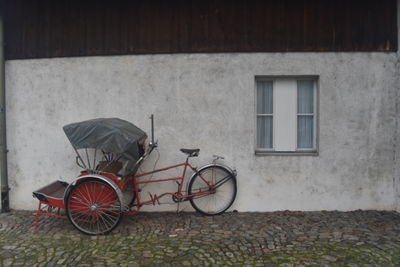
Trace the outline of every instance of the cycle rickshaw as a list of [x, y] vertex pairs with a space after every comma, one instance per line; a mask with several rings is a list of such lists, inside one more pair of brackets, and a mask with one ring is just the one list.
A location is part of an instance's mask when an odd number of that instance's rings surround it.
[[[56, 181], [34, 192], [33, 196], [40, 200], [36, 215], [34, 231], [38, 229], [39, 219], [42, 215], [68, 219], [74, 227], [85, 234], [94, 235], [109, 233], [118, 225], [124, 215], [137, 214], [142, 206], [152, 204], [160, 204], [160, 198], [170, 196], [174, 202], [189, 201], [194, 209], [204, 215], [216, 215], [224, 213], [231, 206], [235, 199], [237, 190], [236, 171], [224, 165], [217, 163], [219, 156], [211, 163], [199, 168], [194, 168], [188, 160], [199, 155], [199, 149], [180, 149], [186, 156], [186, 160], [181, 163], [147, 172], [138, 173], [139, 167], [158, 145], [154, 140], [154, 123], [152, 114], [151, 119], [151, 128], [152, 136], [151, 141], [147, 143], [147, 134], [132, 123], [116, 118], [96, 119], [70, 124], [63, 127], [65, 133], [77, 154], [75, 163], [82, 168], [80, 175], [70, 183]], [[174, 192], [165, 192], [159, 195], [149, 194], [146, 201], [140, 192], [140, 185], [158, 182], [175, 181], [178, 189]], [[144, 179], [155, 173], [163, 172], [175, 168], [182, 168], [182, 174], [177, 177], [169, 177], [158, 179]], [[191, 170], [192, 173], [187, 183], [186, 178]]]

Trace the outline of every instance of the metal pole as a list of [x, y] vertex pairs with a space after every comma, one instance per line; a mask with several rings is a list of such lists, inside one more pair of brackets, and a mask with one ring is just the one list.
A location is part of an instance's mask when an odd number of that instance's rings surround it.
[[151, 120], [151, 135], [152, 135], [151, 137], [152, 141], [151, 139], [151, 144], [154, 145], [154, 116], [152, 113], [150, 118]]
[[4, 49], [4, 29], [3, 25], [4, 19], [4, 1], [0, 0], [0, 64], [0, 164], [1, 186], [1, 212], [9, 212], [9, 189], [8, 182], [7, 159], [7, 151], [6, 126], [6, 122], [5, 89], [5, 72]]

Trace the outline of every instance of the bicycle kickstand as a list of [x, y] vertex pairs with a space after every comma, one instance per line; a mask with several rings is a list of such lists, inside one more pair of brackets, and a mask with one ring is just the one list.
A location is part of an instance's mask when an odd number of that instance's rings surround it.
[[177, 207], [176, 214], [179, 215], [180, 215], [179, 210], [180, 202], [177, 203]]

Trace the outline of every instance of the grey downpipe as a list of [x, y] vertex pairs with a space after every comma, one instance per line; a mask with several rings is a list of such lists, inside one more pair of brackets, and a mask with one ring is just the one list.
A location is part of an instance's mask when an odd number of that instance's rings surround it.
[[[1, 191], [1, 212], [9, 212], [9, 190], [8, 181], [7, 158], [7, 152], [6, 125], [5, 86], [5, 71], [4, 48], [4, 21], [3, 14], [5, 13], [0, 11], [0, 157]], [[4, 11], [4, 1], [0, 0], [0, 8]]]

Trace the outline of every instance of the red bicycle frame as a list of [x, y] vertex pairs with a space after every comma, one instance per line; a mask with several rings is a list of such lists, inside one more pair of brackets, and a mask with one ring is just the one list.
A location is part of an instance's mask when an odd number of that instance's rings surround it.
[[[182, 195], [182, 190], [185, 178], [186, 172], [188, 167], [197, 173], [197, 170], [188, 162], [189, 156], [185, 162], [167, 167], [135, 175], [130, 178], [127, 183], [129, 183], [131, 178], [133, 181], [134, 189], [134, 193], [136, 197], [136, 204], [137, 210], [125, 213], [128, 215], [138, 213], [141, 206], [155, 203], [160, 204], [159, 199], [167, 195], [170, 195], [178, 199], [185, 199], [196, 196], [201, 196], [215, 193], [215, 190], [202, 191], [191, 194]], [[178, 191], [174, 193], [172, 192], [166, 192], [159, 195], [151, 195], [149, 192], [150, 200], [145, 201], [141, 201], [139, 187], [139, 185], [144, 184], [161, 182], [165, 182], [168, 181], [178, 181]], [[159, 179], [143, 180], [138, 180], [138, 178], [146, 176], [176, 168], [180, 168], [178, 167], [183, 167], [182, 175], [177, 177], [172, 177]], [[205, 179], [200, 175], [200, 177], [210, 188], [214, 185]]]

